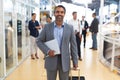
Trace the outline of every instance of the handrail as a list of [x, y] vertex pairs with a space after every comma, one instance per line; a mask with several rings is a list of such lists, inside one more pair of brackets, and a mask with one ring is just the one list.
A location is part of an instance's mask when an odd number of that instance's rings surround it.
[[112, 51], [111, 58], [111, 62], [109, 68], [110, 66], [111, 71], [115, 70], [114, 59], [116, 50], [115, 52], [115, 45], [116, 45], [120, 46], [120, 35], [119, 38], [114, 37], [114, 38], [110, 36], [105, 36], [108, 34], [120, 34], [120, 30], [119, 32], [112, 32], [108, 31], [110, 32], [103, 32], [101, 33], [100, 31], [100, 36], [102, 37], [104, 41], [106, 41], [110, 43], [112, 43]]
[[[102, 35], [105, 38], [109, 39], [109, 40], [112, 40], [116, 42], [119, 42], [120, 43], [120, 38], [118, 39], [117, 38], [113, 38], [109, 36], [106, 36], [107, 34], [109, 34], [109, 33], [106, 32], [104, 35], [103, 33], [100, 33], [100, 35]], [[112, 32], [112, 33], [110, 33], [110, 34], [114, 34], [118, 32]], [[118, 33], [118, 34], [120, 34]], [[119, 45], [120, 45], [120, 44]]]

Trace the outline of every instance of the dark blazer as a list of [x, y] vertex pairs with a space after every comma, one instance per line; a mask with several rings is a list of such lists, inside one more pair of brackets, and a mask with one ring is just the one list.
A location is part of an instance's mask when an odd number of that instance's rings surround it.
[[[69, 71], [70, 67], [70, 56], [72, 56], [73, 62], [73, 64], [78, 64], [77, 47], [76, 40], [74, 32], [73, 27], [65, 23], [64, 24], [63, 31], [63, 35], [61, 49], [60, 48], [61, 58], [62, 64], [62, 68], [64, 72]], [[42, 50], [45, 55], [47, 55], [49, 50], [50, 50], [44, 43], [44, 42], [49, 41], [53, 39], [54, 39], [54, 22], [53, 22], [49, 24], [46, 24], [41, 33], [37, 39], [37, 43], [38, 47]], [[53, 57], [46, 57], [45, 60], [45, 68], [48, 70], [53, 71], [57, 69], [57, 58], [59, 57], [55, 56]], [[70, 45], [71, 48], [69, 48], [69, 43]], [[69, 50], [70, 49], [72, 50]]]
[[99, 32], [98, 31], [98, 26], [99, 22], [97, 18], [94, 18], [91, 24], [90, 28], [90, 32], [95, 33]]
[[34, 27], [38, 26], [39, 26], [39, 25], [38, 21], [32, 22], [34, 21], [30, 20], [29, 23], [28, 27], [30, 31], [30, 35], [34, 37], [38, 37], [39, 33], [39, 31]]
[[[82, 34], [86, 33], [89, 26], [88, 25], [87, 21], [85, 19], [85, 23], [84, 26], [85, 30], [82, 30]], [[82, 26], [82, 21], [80, 21], [80, 22]]]

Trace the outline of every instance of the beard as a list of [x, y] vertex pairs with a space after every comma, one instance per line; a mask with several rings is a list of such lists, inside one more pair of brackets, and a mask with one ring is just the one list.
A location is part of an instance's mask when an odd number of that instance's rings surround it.
[[59, 21], [63, 21], [63, 16], [59, 15], [57, 17], [56, 15], [56, 20]]

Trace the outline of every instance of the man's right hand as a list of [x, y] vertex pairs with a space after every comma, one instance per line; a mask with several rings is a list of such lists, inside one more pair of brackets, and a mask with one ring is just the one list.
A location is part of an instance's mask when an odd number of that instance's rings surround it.
[[55, 56], [54, 52], [56, 52], [54, 50], [50, 50], [48, 53], [48, 54], [50, 57], [54, 57]]

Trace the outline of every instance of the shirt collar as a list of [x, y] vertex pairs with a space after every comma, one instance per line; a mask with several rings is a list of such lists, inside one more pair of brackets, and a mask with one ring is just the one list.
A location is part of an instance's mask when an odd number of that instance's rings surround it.
[[[54, 27], [57, 27], [56, 23], [54, 21]], [[64, 23], [65, 24], [63, 21], [62, 27], [64, 27]]]

